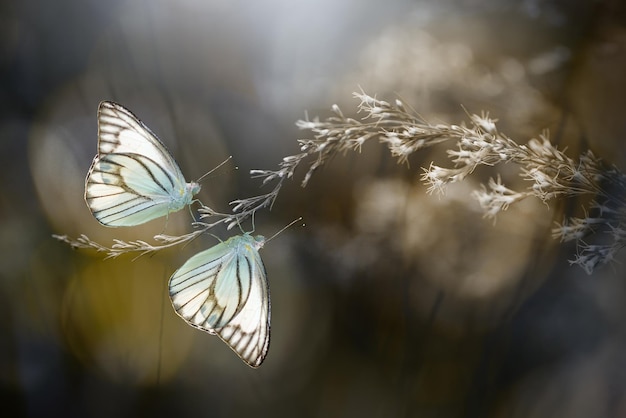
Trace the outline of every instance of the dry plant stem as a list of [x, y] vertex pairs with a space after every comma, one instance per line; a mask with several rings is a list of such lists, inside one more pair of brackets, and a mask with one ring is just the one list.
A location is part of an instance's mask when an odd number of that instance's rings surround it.
[[93, 241], [83, 233], [76, 239], [70, 238], [66, 235], [53, 235], [54, 239], [67, 243], [75, 249], [92, 249], [97, 251], [106, 253], [106, 258], [115, 258], [123, 254], [130, 253], [139, 253], [138, 257], [154, 253], [161, 250], [177, 246], [183, 244], [187, 244], [204, 233], [209, 229], [208, 224], [201, 224], [202, 229], [197, 230], [181, 236], [173, 236], [162, 234], [158, 234], [153, 237], [157, 244], [152, 244], [142, 240], [132, 241], [125, 241], [117, 239], [113, 240], [114, 244], [110, 247], [105, 246]]
[[[608, 167], [589, 150], [576, 160], [569, 157], [550, 142], [546, 132], [524, 145], [519, 144], [498, 131], [495, 120], [489, 118], [488, 114], [470, 115], [471, 125], [428, 124], [414, 113], [408, 112], [400, 101], [391, 104], [360, 92], [354, 95], [361, 101], [357, 110], [365, 115], [362, 121], [345, 118], [337, 106], [332, 107], [334, 115], [321, 123], [318, 119], [299, 121], [297, 126], [312, 132], [314, 138], [300, 141], [303, 150], [309, 153], [312, 149], [318, 158], [306, 174], [303, 186], [307, 183], [315, 169], [337, 153], [359, 149], [366, 140], [375, 139], [387, 145], [391, 153], [400, 162], [406, 162], [411, 153], [449, 140], [456, 144], [447, 152], [454, 167], [448, 168], [432, 164], [423, 172], [422, 179], [427, 185], [429, 192], [442, 192], [447, 184], [464, 180], [480, 165], [495, 166], [501, 163], [512, 163], [520, 166], [520, 175], [531, 184], [525, 190], [515, 191], [505, 186], [499, 175], [474, 193], [488, 217], [494, 217], [501, 211], [527, 197], [537, 197], [545, 203], [553, 199], [587, 195], [596, 198], [588, 208], [598, 213], [598, 217], [570, 218], [552, 232], [563, 241], [576, 241], [578, 254], [571, 263], [581, 265], [589, 274], [599, 265], [609, 262], [626, 244], [626, 200], [626, 176], [614, 167]], [[590, 245], [582, 238], [600, 235], [609, 242], [601, 245]]]
[[[400, 100], [391, 103], [369, 96], [362, 91], [353, 94], [359, 101], [357, 109], [362, 116], [359, 120], [345, 116], [337, 105], [332, 106], [332, 116], [322, 121], [316, 118], [296, 121], [296, 125], [302, 130], [311, 132], [313, 138], [299, 140], [300, 153], [282, 158], [277, 170], [250, 170], [251, 178], [261, 178], [263, 185], [274, 182], [273, 187], [268, 193], [232, 201], [232, 214], [220, 214], [205, 206], [199, 209], [201, 221], [194, 224], [198, 229], [192, 233], [177, 237], [159, 235], [154, 238], [160, 243], [152, 246], [144, 241], [125, 242], [118, 240], [109, 248], [93, 242], [83, 235], [76, 241], [61, 235], [57, 238], [77, 248], [90, 248], [106, 252], [110, 258], [126, 252], [150, 253], [187, 242], [206, 232], [217, 224], [225, 223], [229, 229], [241, 223], [260, 209], [271, 209], [285, 181], [293, 177], [296, 169], [304, 160], [314, 157], [301, 183], [304, 188], [316, 170], [337, 154], [360, 150], [365, 141], [375, 140], [385, 145], [399, 163], [407, 163], [410, 155], [419, 150], [445, 142], [455, 143], [447, 152], [453, 166], [448, 169], [431, 163], [421, 177], [428, 187], [428, 192], [442, 192], [447, 184], [464, 180], [480, 165], [495, 166], [504, 162], [519, 165], [522, 178], [531, 184], [523, 190], [517, 192], [505, 186], [499, 175], [473, 193], [488, 217], [494, 217], [501, 211], [527, 197], [537, 197], [545, 203], [552, 199], [588, 195], [596, 198], [585, 211], [597, 213], [596, 217], [570, 218], [553, 230], [554, 236], [564, 241], [575, 241], [577, 245], [577, 257], [570, 262], [581, 265], [589, 274], [599, 265], [609, 262], [626, 244], [626, 176], [614, 167], [608, 167], [589, 150], [576, 160], [556, 148], [545, 133], [523, 145], [509, 138], [497, 130], [496, 121], [487, 114], [470, 115], [470, 125], [429, 124], [413, 111], [409, 111]], [[582, 240], [599, 234], [608, 237], [608, 244], [592, 245]]]

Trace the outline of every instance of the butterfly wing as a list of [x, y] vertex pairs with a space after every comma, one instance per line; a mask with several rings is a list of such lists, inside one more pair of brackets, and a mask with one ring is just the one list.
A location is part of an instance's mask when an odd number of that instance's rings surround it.
[[174, 159], [157, 137], [134, 115], [121, 105], [106, 101], [100, 104], [98, 115], [99, 138], [98, 145], [98, 155], [94, 158], [85, 182], [85, 201], [98, 221], [107, 226], [130, 226], [140, 224], [178, 210], [191, 202], [193, 195], [199, 191], [199, 186], [194, 183], [187, 184], [181, 171]]
[[265, 269], [258, 250], [263, 244], [262, 237], [253, 237], [247, 234], [230, 238], [230, 239], [192, 257], [171, 276], [169, 284], [170, 297], [175, 311], [189, 324], [212, 334], [216, 334], [250, 366], [256, 368], [263, 362], [269, 348], [270, 332], [270, 304], [269, 291]]
[[102, 155], [114, 153], [125, 154], [141, 154], [153, 161], [160, 166], [168, 168], [172, 174], [184, 184], [184, 177], [176, 162], [165, 146], [151, 130], [145, 125], [129, 110], [117, 103], [109, 101], [104, 101], [99, 104], [98, 117], [98, 153]]
[[238, 256], [238, 274], [241, 282], [250, 281], [250, 288], [245, 302], [235, 318], [217, 330], [218, 336], [225, 342], [246, 362], [253, 367], [261, 366], [269, 348], [270, 336], [270, 322], [271, 316], [269, 290], [265, 268], [257, 249], [250, 245], [245, 245], [242, 251]]

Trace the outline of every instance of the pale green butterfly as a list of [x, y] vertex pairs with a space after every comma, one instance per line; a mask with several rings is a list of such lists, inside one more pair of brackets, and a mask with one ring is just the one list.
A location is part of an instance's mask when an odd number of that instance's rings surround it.
[[200, 185], [195, 182], [187, 183], [177, 163], [155, 134], [132, 113], [121, 105], [110, 101], [104, 101], [99, 104], [98, 117], [98, 153], [93, 160], [85, 181], [85, 200], [94, 217], [103, 225], [113, 227], [138, 225], [179, 210], [192, 203], [194, 197], [200, 190]]
[[169, 281], [169, 292], [171, 301], [176, 313], [190, 325], [214, 335], [218, 335], [243, 361], [253, 368], [259, 367], [264, 360], [268, 351], [270, 339], [270, 292], [265, 268], [259, 253], [265, 242], [264, 236], [252, 236], [249, 232], [233, 237], [193, 256], [174, 272]]

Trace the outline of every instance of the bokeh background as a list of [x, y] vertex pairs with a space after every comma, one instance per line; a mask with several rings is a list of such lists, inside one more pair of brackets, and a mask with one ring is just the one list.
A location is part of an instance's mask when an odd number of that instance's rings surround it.
[[[432, 160], [445, 165], [445, 146], [412, 156], [408, 165], [398, 165], [378, 143], [366, 144], [361, 153], [339, 156], [315, 174], [306, 189], [299, 186], [305, 167], [282, 189], [272, 210], [256, 213], [256, 232], [269, 236], [300, 215], [307, 227], [291, 227], [262, 249], [272, 294], [272, 339], [268, 358], [257, 371], [246, 366], [218, 339], [189, 327], [173, 313], [165, 287], [171, 273], [194, 253], [218, 242], [208, 235], [188, 246], [133, 260], [131, 255], [108, 261], [92, 251], [76, 251], [51, 238], [51, 234], [86, 235], [99, 242], [146, 239], [164, 230], [163, 219], [136, 228], [108, 229], [96, 223], [83, 201], [84, 178], [96, 150], [96, 109], [101, 100], [116, 100], [135, 112], [167, 145], [189, 180], [199, 177], [232, 154], [233, 162], [204, 180], [200, 198], [210, 206], [226, 212], [229, 201], [265, 192], [248, 170], [276, 168], [283, 157], [300, 152], [296, 140], [310, 134], [296, 130], [296, 119], [327, 115], [334, 102], [348, 115], [358, 117], [352, 92], [360, 89], [391, 101], [397, 96], [431, 122], [462, 123], [468, 112], [488, 111], [510, 137], [521, 143], [550, 128], [551, 138], [574, 157], [587, 148], [625, 170], [626, 100], [626, 10], [621, 1], [495, 0], [321, 0], [317, 1], [113, 0], [3, 1], [0, 7], [0, 180], [0, 396], [3, 416], [51, 417], [238, 417], [242, 416], [303, 417], [626, 417], [626, 297], [624, 265], [618, 261], [589, 276], [568, 262], [576, 248], [553, 241], [549, 229], [567, 213], [579, 211], [581, 202], [557, 202], [550, 207], [530, 200], [511, 208], [494, 223], [484, 219], [470, 192], [493, 173], [487, 170], [449, 189], [444, 196], [430, 196], [418, 178]], [[188, 212], [171, 215], [165, 232], [175, 234], [190, 231]], [[522, 188], [515, 166], [499, 170], [506, 183]], [[223, 239], [237, 232], [213, 230]]]

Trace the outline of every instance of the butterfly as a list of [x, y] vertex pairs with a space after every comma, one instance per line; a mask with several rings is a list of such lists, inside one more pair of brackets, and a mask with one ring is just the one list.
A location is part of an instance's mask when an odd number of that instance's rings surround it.
[[270, 338], [270, 298], [266, 271], [259, 253], [265, 242], [264, 236], [252, 236], [249, 232], [233, 237], [193, 256], [174, 272], [169, 281], [169, 295], [176, 313], [190, 325], [219, 337], [245, 362], [253, 368], [259, 367], [264, 360], [268, 351]]
[[138, 225], [179, 210], [192, 203], [194, 197], [200, 190], [200, 184], [193, 182], [187, 183], [177, 163], [157, 136], [130, 111], [121, 105], [110, 101], [104, 101], [99, 104], [98, 115], [98, 153], [93, 160], [85, 181], [85, 200], [94, 217], [103, 225], [113, 227]]

